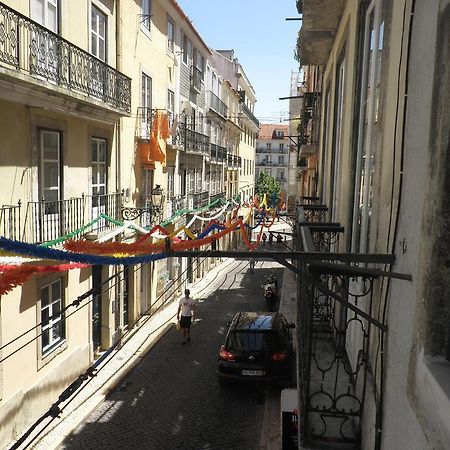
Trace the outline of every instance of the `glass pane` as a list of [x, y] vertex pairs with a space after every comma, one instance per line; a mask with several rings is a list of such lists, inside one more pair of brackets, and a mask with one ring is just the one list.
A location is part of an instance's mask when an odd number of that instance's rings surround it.
[[41, 318], [42, 326], [44, 326], [48, 324], [49, 320], [50, 313], [49, 311], [49, 307], [45, 307], [47, 308], [41, 310]]
[[57, 31], [57, 14], [56, 5], [52, 5], [48, 4], [48, 20], [47, 27], [52, 31], [56, 33]]
[[98, 178], [98, 183], [101, 184], [105, 185], [106, 183], [106, 173], [104, 165], [100, 165], [99, 167]]
[[62, 337], [61, 328], [61, 322], [56, 323], [58, 324], [53, 325], [52, 330], [52, 344], [59, 341]]
[[96, 33], [91, 33], [92, 45], [92, 54], [96, 56], [98, 55], [97, 42], [97, 38], [95, 34]]
[[106, 18], [103, 13], [97, 12], [98, 16], [98, 33], [100, 37], [101, 37], [103, 41], [105, 37], [106, 22]]
[[94, 162], [98, 161], [98, 154], [97, 145], [95, 140], [93, 140], [91, 141], [92, 157], [92, 161]]
[[42, 25], [45, 25], [44, 10], [43, 1], [45, 0], [32, 0], [31, 5], [31, 18], [37, 22]]
[[47, 188], [54, 188], [58, 189], [59, 187], [59, 164], [55, 162], [46, 162], [44, 165], [44, 189]]
[[103, 61], [105, 61], [106, 60], [105, 55], [105, 41], [101, 39], [99, 41], [99, 49], [98, 58]]
[[99, 142], [99, 161], [104, 162], [106, 162], [106, 141], [103, 140]]
[[52, 284], [52, 302], [53, 302], [60, 299], [61, 297], [61, 286], [60, 281], [58, 281]]
[[53, 304], [52, 315], [52, 316], [54, 320], [58, 318], [60, 316], [61, 310], [61, 301], [58, 301]]
[[41, 288], [41, 306], [43, 307], [49, 304], [49, 288], [48, 286]]
[[46, 330], [42, 332], [42, 337], [41, 335], [42, 341], [42, 348], [45, 349], [49, 344], [49, 330]]

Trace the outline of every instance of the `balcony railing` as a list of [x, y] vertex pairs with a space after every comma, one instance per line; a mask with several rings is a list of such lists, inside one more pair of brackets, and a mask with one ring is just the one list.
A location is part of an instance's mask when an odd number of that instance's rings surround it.
[[[121, 212], [124, 192], [116, 192], [111, 194], [101, 195], [88, 195], [87, 198], [88, 202], [87, 207], [88, 215], [89, 213], [88, 221], [98, 218], [102, 214], [114, 220], [121, 220], [122, 216]], [[114, 224], [107, 220], [102, 218], [92, 226], [94, 231], [101, 232], [115, 226]]]
[[227, 153], [226, 148], [215, 144], [211, 144], [210, 149], [210, 151], [211, 161], [221, 163], [225, 161], [227, 157]]
[[202, 81], [202, 74], [201, 70], [194, 66], [191, 66], [191, 87], [195, 92], [200, 93], [201, 93]]
[[210, 108], [218, 114], [224, 117], [224, 118], [227, 117], [228, 113], [228, 108], [226, 104], [216, 95], [211, 91], [208, 91], [208, 103]]
[[241, 103], [241, 111], [254, 123], [256, 127], [259, 127], [259, 122], [250, 109], [245, 103]]
[[220, 192], [211, 195], [209, 201], [211, 203], [216, 200], [220, 198], [225, 199], [226, 193], [227, 192]]
[[[122, 201], [122, 193], [114, 193], [105, 195], [90, 195], [63, 200], [53, 201], [47, 201], [43, 200], [36, 202], [28, 202], [25, 218], [24, 230], [22, 235], [19, 224], [14, 233], [15, 237], [21, 235], [24, 241], [32, 243], [40, 243], [54, 240], [83, 228], [86, 224], [93, 220], [98, 218], [103, 214], [114, 220], [121, 220], [120, 212]], [[102, 218], [92, 225], [87, 231], [91, 231], [100, 232], [116, 225], [106, 219]]]
[[43, 199], [37, 202], [28, 202], [25, 223], [25, 239], [32, 243], [40, 243], [54, 240], [82, 227], [85, 223], [84, 208], [84, 198], [71, 198], [71, 199], [55, 201], [46, 201]]
[[204, 191], [199, 193], [189, 194], [192, 200], [193, 208], [195, 209], [207, 205], [209, 196], [209, 192], [208, 191]]
[[228, 153], [227, 158], [227, 164], [228, 168], [232, 168], [236, 169], [241, 167], [242, 165], [242, 158], [239, 156]]
[[35, 79], [43, 79], [74, 92], [80, 92], [101, 101], [126, 113], [130, 113], [131, 101], [131, 80], [127, 77], [90, 54], [28, 18], [0, 3], [0, 62], [4, 65], [21, 72], [27, 72]]
[[186, 124], [180, 124], [181, 138], [181, 143], [185, 150], [187, 151], [204, 154], [205, 155], [210, 155], [210, 145], [209, 136], [203, 134], [188, 128]]
[[148, 107], [137, 107], [137, 137], [140, 139], [146, 140], [150, 139], [150, 135], [152, 127], [152, 117], [153, 119], [152, 109]]
[[21, 238], [21, 204], [19, 200], [18, 205], [2, 205], [0, 212], [0, 231], [1, 235], [9, 239], [20, 240]]

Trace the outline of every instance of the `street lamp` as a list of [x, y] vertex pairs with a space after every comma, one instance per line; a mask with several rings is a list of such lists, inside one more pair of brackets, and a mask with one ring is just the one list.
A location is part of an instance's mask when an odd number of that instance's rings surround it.
[[148, 226], [155, 222], [155, 221], [159, 222], [163, 213], [164, 191], [158, 183], [152, 190], [150, 194], [150, 198], [146, 199], [144, 207], [142, 208], [122, 207], [122, 218], [125, 220], [134, 220], [139, 217], [143, 216], [142, 223], [143, 226]]
[[152, 189], [151, 194], [151, 203], [152, 213], [153, 217], [157, 216], [157, 220], [158, 222], [161, 217], [163, 209], [164, 195], [164, 191], [159, 184], [156, 184], [154, 188]]

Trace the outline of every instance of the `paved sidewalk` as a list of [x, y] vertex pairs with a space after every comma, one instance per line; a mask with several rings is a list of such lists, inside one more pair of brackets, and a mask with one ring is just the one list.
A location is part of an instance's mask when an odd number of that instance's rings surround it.
[[[281, 404], [279, 392], [269, 392], [266, 398], [264, 418], [261, 437], [260, 450], [279, 450], [282, 448], [281, 435]], [[285, 269], [284, 272], [280, 298], [279, 310], [286, 318], [288, 322], [296, 323], [296, 278], [294, 273], [290, 269]], [[297, 341], [297, 331], [294, 327], [293, 334], [293, 342], [295, 347]]]
[[[95, 376], [86, 380], [80, 388], [76, 390], [74, 395], [59, 405], [62, 411], [59, 418], [53, 419], [47, 418], [35, 428], [26, 441], [18, 449], [52, 450], [58, 448], [64, 440], [86, 417], [104, 401], [106, 397], [140, 361], [152, 347], [175, 323], [178, 304], [176, 297], [159, 312], [153, 316], [144, 318], [121, 348], [115, 350], [96, 369]], [[281, 415], [279, 394], [273, 393], [268, 393], [265, 404], [265, 410], [260, 445], [260, 450], [281, 450]], [[279, 308], [289, 322], [295, 322], [295, 303], [296, 289], [294, 273], [285, 268], [283, 277]], [[204, 278], [188, 286], [194, 297], [208, 286], [213, 283], [216, 278], [229, 271], [230, 267], [239, 261], [230, 258], [220, 263], [206, 274]], [[296, 330], [294, 330], [294, 342], [296, 342]]]
[[[176, 297], [155, 315], [141, 320], [141, 324], [137, 325], [131, 337], [118, 349], [113, 351], [109, 357], [97, 367], [95, 376], [85, 381], [72, 397], [59, 406], [62, 410], [61, 417], [55, 419], [47, 418], [34, 429], [28, 440], [17, 449], [51, 450], [58, 448], [65, 438], [100, 404], [105, 400], [107, 394], [117, 386], [121, 381], [139, 362], [152, 347], [175, 323], [178, 304]], [[230, 258], [220, 263], [206, 274], [202, 279], [188, 286], [194, 296], [213, 282], [215, 278], [227, 271], [230, 265], [234, 264], [235, 260]]]

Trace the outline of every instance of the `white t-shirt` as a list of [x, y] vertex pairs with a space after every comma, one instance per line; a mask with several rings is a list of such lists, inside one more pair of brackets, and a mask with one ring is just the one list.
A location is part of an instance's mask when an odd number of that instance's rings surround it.
[[181, 306], [181, 315], [184, 316], [192, 316], [192, 311], [195, 307], [197, 302], [193, 299], [189, 297], [188, 297], [183, 296], [179, 301], [179, 305]]

